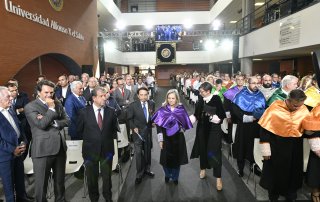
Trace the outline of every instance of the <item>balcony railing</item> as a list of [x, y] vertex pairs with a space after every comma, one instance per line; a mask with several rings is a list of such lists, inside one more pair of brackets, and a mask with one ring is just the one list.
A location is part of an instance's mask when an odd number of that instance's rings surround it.
[[313, 5], [320, 2], [319, 0], [269, 0], [262, 6], [258, 8], [253, 12], [238, 21], [236, 25], [236, 29], [243, 35], [260, 28], [278, 20], [288, 16], [294, 13]]

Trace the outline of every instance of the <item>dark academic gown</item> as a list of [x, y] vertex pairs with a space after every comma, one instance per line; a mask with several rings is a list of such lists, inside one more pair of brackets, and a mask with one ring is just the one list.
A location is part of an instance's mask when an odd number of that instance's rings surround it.
[[278, 193], [281, 195], [285, 195], [288, 193], [296, 192], [300, 188], [302, 187], [303, 177], [303, 138], [289, 137], [282, 137], [274, 134], [262, 128], [261, 129], [260, 142], [269, 142], [271, 150], [271, 159], [264, 161], [260, 185], [264, 188], [274, 193]]
[[252, 163], [254, 162], [253, 153], [254, 142], [254, 138], [259, 138], [259, 135], [260, 127], [257, 122], [257, 121], [247, 123], [243, 123], [243, 117], [244, 115], [248, 115], [252, 116], [252, 113], [241, 110], [237, 105], [233, 104], [232, 105], [233, 119], [236, 124], [237, 122], [237, 127], [235, 137], [235, 141], [233, 145], [233, 155], [236, 159], [240, 160], [244, 160], [245, 159]]
[[163, 133], [163, 149], [161, 150], [160, 157], [160, 164], [165, 167], [170, 168], [177, 168], [181, 165], [184, 165], [188, 163], [188, 159], [186, 143], [184, 135], [184, 133], [180, 131], [169, 137], [166, 133], [166, 129], [162, 127], [157, 126], [157, 133]]
[[[206, 168], [210, 169], [211, 167], [214, 168], [222, 165], [222, 156], [221, 149], [222, 145], [221, 141], [222, 135], [221, 124], [224, 118], [226, 118], [225, 113], [222, 102], [219, 96], [214, 95], [208, 103], [205, 103], [202, 97], [199, 95], [199, 100], [196, 106], [194, 115], [198, 121], [196, 132], [196, 136], [191, 155], [191, 159], [195, 158], [199, 158], [202, 152], [200, 150], [205, 148], [207, 156], [201, 156], [201, 159], [207, 159], [207, 163]], [[209, 121], [209, 118], [204, 111], [204, 106], [206, 105], [216, 108], [216, 114], [219, 118], [221, 120], [219, 124], [216, 124]]]

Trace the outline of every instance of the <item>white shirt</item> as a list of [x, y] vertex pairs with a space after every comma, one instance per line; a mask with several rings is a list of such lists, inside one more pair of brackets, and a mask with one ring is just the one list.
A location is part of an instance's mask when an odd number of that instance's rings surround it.
[[62, 97], [65, 98], [66, 98], [68, 87], [67, 85], [66, 87], [62, 87]]
[[1, 113], [5, 116], [5, 117], [8, 121], [15, 131], [16, 132], [18, 139], [20, 136], [20, 132], [17, 125], [16, 124], [12, 116], [9, 112], [8, 110], [10, 109], [5, 109], [1, 107], [0, 108]]
[[101, 117], [102, 115], [102, 119], [103, 121], [104, 113], [104, 108], [103, 107], [99, 108], [93, 103], [92, 105], [94, 110], [95, 115], [97, 123], [98, 123], [98, 111], [99, 113], [98, 109], [102, 109], [100, 111]]
[[[148, 104], [147, 100], [145, 103], [145, 106], [147, 114], [146, 120], [148, 123], [149, 117]], [[143, 110], [144, 104], [144, 102], [141, 102], [141, 106]]]
[[130, 92], [132, 88], [132, 86], [131, 85], [126, 85], [126, 90], [127, 88]]

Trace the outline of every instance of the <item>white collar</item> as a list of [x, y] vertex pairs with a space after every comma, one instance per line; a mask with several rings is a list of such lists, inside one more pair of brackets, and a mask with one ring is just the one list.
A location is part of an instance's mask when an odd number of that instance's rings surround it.
[[213, 95], [214, 94], [210, 94], [208, 97], [204, 97], [203, 100], [207, 103], [212, 99]]

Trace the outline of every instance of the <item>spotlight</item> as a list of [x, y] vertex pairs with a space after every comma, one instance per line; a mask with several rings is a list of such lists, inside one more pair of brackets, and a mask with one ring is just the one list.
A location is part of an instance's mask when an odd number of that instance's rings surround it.
[[212, 24], [213, 30], [219, 30], [221, 25], [221, 21], [219, 20], [214, 20]]
[[224, 39], [221, 44], [222, 47], [226, 49], [232, 49], [233, 47], [233, 41], [229, 39]]
[[117, 29], [120, 30], [124, 30], [126, 26], [125, 22], [120, 20], [121, 21], [117, 21], [116, 26]]
[[205, 41], [204, 46], [205, 50], [211, 51], [214, 50], [215, 44], [213, 40], [211, 39], [209, 39]]
[[107, 50], [115, 50], [116, 49], [116, 45], [114, 41], [106, 41], [104, 44], [104, 48]]
[[154, 26], [152, 22], [148, 21], [147, 20], [144, 24], [144, 25], [147, 30], [151, 30], [153, 27]]
[[192, 28], [193, 27], [193, 23], [189, 20], [186, 20], [183, 25], [184, 25], [184, 28], [188, 30]]

